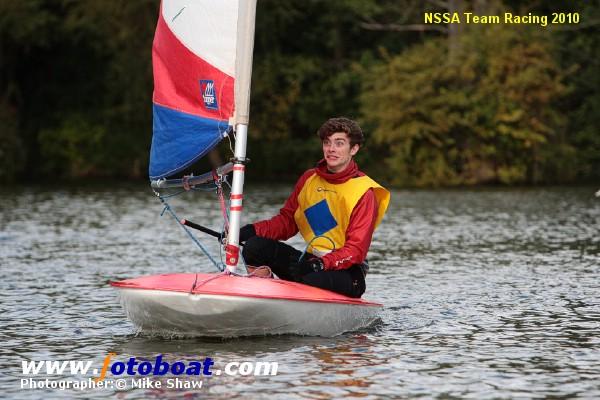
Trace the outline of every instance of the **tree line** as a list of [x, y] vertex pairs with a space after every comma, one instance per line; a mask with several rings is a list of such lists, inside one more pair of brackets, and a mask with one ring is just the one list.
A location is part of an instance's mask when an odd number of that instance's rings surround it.
[[[290, 179], [319, 159], [320, 149], [315, 132], [328, 117], [343, 115], [359, 120], [367, 136], [367, 145], [358, 155], [360, 167], [392, 185], [423, 187], [455, 185], [563, 183], [597, 181], [600, 177], [600, 54], [600, 0], [562, 3], [543, 1], [448, 0], [423, 2], [412, 0], [258, 0], [252, 88], [249, 152], [251, 177]], [[158, 13], [159, 0], [7, 0], [0, 3], [0, 181], [9, 182], [21, 179], [146, 178], [152, 125], [151, 104], [152, 87], [151, 46]], [[580, 23], [542, 27], [534, 24], [508, 25], [424, 24], [424, 12], [467, 12], [488, 15], [566, 12], [578, 12]], [[230, 149], [225, 144], [220, 150], [225, 158]]]

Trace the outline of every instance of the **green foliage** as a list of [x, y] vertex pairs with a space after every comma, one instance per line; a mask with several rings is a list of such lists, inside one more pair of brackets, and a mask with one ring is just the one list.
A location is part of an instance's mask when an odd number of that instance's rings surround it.
[[297, 179], [301, 173], [310, 168], [314, 167], [316, 163], [323, 156], [320, 143], [316, 135], [312, 139], [304, 140], [296, 138], [281, 140], [263, 140], [255, 144], [251, 143], [248, 149], [251, 161], [249, 165], [249, 171], [248, 178], [256, 180], [264, 180], [269, 177], [293, 181]]
[[510, 183], [539, 182], [542, 178], [538, 169], [554, 161], [543, 157], [542, 150], [549, 146], [569, 146], [555, 139], [563, 121], [555, 104], [564, 94], [563, 75], [553, 60], [546, 40], [542, 36], [486, 26], [485, 30], [472, 30], [464, 33], [460, 39], [460, 53], [456, 63], [449, 63], [446, 42], [441, 39], [427, 41], [366, 71], [363, 98], [363, 113], [368, 121], [376, 126], [375, 137], [378, 142], [388, 145], [391, 150], [385, 159], [390, 171], [389, 178], [396, 184], [420, 186], [467, 184], [494, 182]]
[[17, 175], [24, 167], [24, 151], [23, 144], [18, 135], [18, 130], [16, 114], [7, 104], [0, 102], [0, 182], [9, 182], [14, 180]]
[[[159, 2], [152, 0], [131, 2], [80, 0], [27, 0], [0, 3], [0, 99], [4, 98], [16, 111], [19, 136], [27, 149], [25, 170], [32, 175], [77, 177], [100, 173], [97, 163], [85, 166], [79, 161], [91, 159], [84, 153], [79, 159], [69, 151], [94, 144], [94, 160], [101, 160], [103, 175], [145, 177], [151, 134], [151, 110], [150, 101], [152, 92], [151, 45]], [[58, 140], [57, 144], [52, 143], [53, 137]], [[98, 132], [111, 132], [100, 136]], [[85, 134], [93, 135], [86, 140]]]
[[[507, 183], [591, 180], [600, 179], [600, 112], [599, 36], [600, 2], [579, 0], [564, 5], [564, 10], [581, 12], [582, 25], [569, 27], [486, 26], [479, 30], [461, 29], [456, 64], [448, 64], [448, 40], [440, 31], [385, 30], [387, 26], [421, 24], [423, 8], [439, 10], [441, 2], [425, 3], [412, 0], [262, 0], [258, 2], [252, 88], [249, 153], [255, 177], [290, 177], [310, 166], [322, 155], [314, 133], [326, 118], [342, 115], [358, 118], [367, 135], [367, 146], [357, 155], [361, 167], [377, 177], [402, 185], [430, 186], [496, 182]], [[44, 178], [97, 176], [146, 178], [152, 125], [151, 104], [152, 88], [151, 47], [160, 0], [17, 0], [0, 2], [0, 181], [24, 175]], [[526, 2], [462, 2], [504, 11], [507, 5], [526, 14], [529, 10], [547, 14], [557, 10], [549, 0]]]
[[44, 46], [49, 44], [49, 34], [53, 29], [53, 25], [59, 22], [58, 16], [48, 9], [44, 0], [22, 0], [20, 1], [4, 1], [0, 2], [0, 32], [3, 44], [13, 44], [17, 45], [26, 52], [35, 46]]
[[285, 1], [265, 0], [258, 3], [252, 89], [251, 109], [252, 129], [255, 136], [270, 140], [294, 137], [310, 138], [326, 118], [339, 115], [357, 116], [359, 108], [358, 95], [360, 77], [351, 65], [369, 46], [356, 22], [361, 15], [375, 10], [373, 1], [351, 1], [297, 0]]
[[571, 173], [564, 179], [573, 180], [589, 180], [595, 182], [600, 181], [600, 27], [600, 0], [588, 1], [579, 0], [568, 4], [569, 8], [581, 14], [582, 26], [576, 30], [562, 30], [556, 32], [557, 47], [555, 51], [556, 57], [563, 69], [570, 72], [565, 82], [569, 89], [569, 94], [561, 104], [561, 108], [568, 113], [567, 125], [564, 136], [567, 141], [573, 146], [573, 151], [563, 158], [560, 154], [554, 157], [566, 160], [554, 170], [549, 170], [548, 174], [560, 175], [567, 171]]
[[55, 177], [85, 177], [99, 175], [102, 168], [103, 157], [101, 151], [101, 143], [107, 132], [101, 125], [90, 125], [87, 119], [78, 114], [65, 118], [63, 123], [58, 128], [49, 130], [41, 130], [39, 140], [45, 173]]

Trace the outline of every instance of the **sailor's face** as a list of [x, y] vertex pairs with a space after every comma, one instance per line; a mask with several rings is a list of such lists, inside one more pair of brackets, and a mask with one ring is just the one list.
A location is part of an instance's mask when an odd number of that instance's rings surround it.
[[348, 165], [354, 155], [358, 152], [359, 148], [358, 143], [351, 147], [349, 138], [346, 132], [337, 132], [323, 140], [322, 144], [324, 157], [326, 161], [328, 170], [335, 173], [343, 171]]

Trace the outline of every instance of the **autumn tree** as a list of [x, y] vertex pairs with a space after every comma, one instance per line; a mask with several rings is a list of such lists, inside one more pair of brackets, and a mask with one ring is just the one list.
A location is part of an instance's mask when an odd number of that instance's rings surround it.
[[512, 183], [541, 181], [540, 166], [554, 161], [544, 158], [542, 149], [551, 145], [567, 146], [554, 136], [564, 121], [555, 103], [564, 95], [563, 75], [552, 58], [548, 41], [534, 31], [485, 27], [485, 29], [472, 29], [462, 35], [458, 62], [447, 64], [448, 50], [442, 39], [429, 40], [397, 56], [390, 56], [379, 65], [365, 72], [366, 82], [363, 93], [363, 113], [367, 121], [375, 126], [375, 138], [390, 149], [383, 160], [389, 168], [390, 178], [396, 184], [421, 186], [494, 182]]

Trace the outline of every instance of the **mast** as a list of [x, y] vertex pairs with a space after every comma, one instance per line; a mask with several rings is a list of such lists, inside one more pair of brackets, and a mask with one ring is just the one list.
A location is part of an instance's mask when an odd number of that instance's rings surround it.
[[235, 105], [234, 124], [236, 135], [234, 156], [233, 179], [230, 200], [230, 222], [228, 238], [226, 249], [226, 263], [228, 271], [235, 271], [239, 257], [239, 233], [241, 222], [244, 178], [245, 170], [247, 135], [249, 119], [249, 106], [255, 24], [256, 0], [240, 0], [238, 8], [236, 66], [235, 95]]

